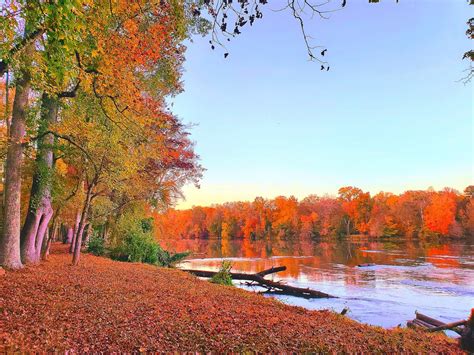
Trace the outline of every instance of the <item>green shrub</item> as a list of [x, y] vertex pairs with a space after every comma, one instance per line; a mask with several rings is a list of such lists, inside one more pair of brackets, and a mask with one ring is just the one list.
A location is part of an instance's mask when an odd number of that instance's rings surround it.
[[87, 245], [87, 251], [92, 254], [97, 256], [101, 256], [105, 254], [105, 240], [99, 236], [93, 235], [90, 239]]
[[233, 286], [232, 279], [230, 272], [232, 267], [232, 263], [229, 261], [224, 260], [221, 265], [220, 270], [211, 278], [210, 282], [212, 283], [229, 286]]
[[138, 262], [147, 263], [167, 267], [171, 267], [189, 255], [189, 252], [181, 253], [171, 253], [161, 248], [153, 236], [153, 218], [142, 218], [143, 214], [142, 209], [130, 209], [126, 214], [122, 215], [119, 220], [114, 231], [115, 236], [113, 244], [114, 246], [110, 254], [111, 258], [119, 261]]
[[149, 217], [151, 218], [147, 218], [141, 219], [140, 224], [141, 224], [141, 228], [145, 233], [152, 232], [153, 230], [153, 217]]
[[111, 258], [116, 260], [134, 262], [140, 262], [152, 264], [158, 264], [158, 253], [160, 248], [150, 235], [141, 231], [131, 231], [122, 241], [117, 247], [112, 250], [111, 254]]

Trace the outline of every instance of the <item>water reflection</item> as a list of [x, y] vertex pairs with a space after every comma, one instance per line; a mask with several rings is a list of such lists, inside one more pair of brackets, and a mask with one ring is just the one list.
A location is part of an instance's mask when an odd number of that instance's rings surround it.
[[[349, 240], [323, 240], [319, 241], [303, 240], [294, 241], [280, 240], [265, 241], [233, 240], [176, 240], [160, 241], [168, 249], [178, 251], [189, 250], [193, 252], [193, 259], [186, 262], [185, 267], [215, 270], [219, 268], [223, 258], [232, 260], [234, 271], [254, 272], [279, 265], [286, 265], [287, 271], [278, 274], [277, 278], [299, 286], [309, 287], [339, 296], [336, 300], [304, 300], [291, 297], [280, 297], [283, 301], [312, 309], [331, 308], [339, 311], [347, 305], [350, 309], [350, 316], [360, 321], [388, 327], [405, 324], [406, 320], [413, 318], [415, 310], [448, 321], [465, 318], [474, 304], [474, 244], [472, 240], [443, 240], [434, 242], [400, 238], [383, 240], [363, 239], [358, 238]], [[357, 265], [375, 264], [364, 268]]]

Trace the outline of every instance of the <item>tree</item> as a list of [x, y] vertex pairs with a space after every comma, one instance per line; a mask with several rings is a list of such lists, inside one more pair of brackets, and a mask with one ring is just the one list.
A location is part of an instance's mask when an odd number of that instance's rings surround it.
[[424, 211], [424, 219], [426, 227], [429, 231], [445, 235], [449, 233], [451, 226], [455, 223], [456, 207], [456, 194], [451, 191], [444, 191], [442, 192], [434, 193], [431, 198], [430, 202]]
[[273, 200], [274, 208], [273, 206], [272, 229], [281, 235], [286, 236], [292, 236], [296, 233], [299, 226], [298, 214], [298, 203], [297, 199], [293, 196], [287, 198], [283, 196], [279, 196]]
[[400, 229], [403, 235], [412, 236], [421, 235], [425, 227], [424, 214], [425, 209], [429, 202], [431, 191], [409, 190], [400, 195], [393, 209], [393, 214]]
[[356, 228], [360, 232], [365, 234], [368, 230], [368, 225], [370, 217], [370, 213], [372, 206], [372, 202], [369, 193], [365, 193], [359, 188], [349, 186], [340, 188], [338, 192], [340, 200], [342, 201], [342, 207], [346, 214], [345, 221], [347, 237], [351, 234], [352, 226]]
[[[182, 48], [180, 44], [189, 29], [181, 4], [164, 4], [154, 1], [132, 4], [125, 1], [111, 3], [73, 1], [51, 6], [43, 7], [41, 3], [28, 2], [17, 4], [12, 3], [2, 9], [5, 13], [2, 35], [9, 39], [2, 48], [2, 71], [18, 68], [16, 77], [25, 79], [26, 86], [18, 80], [16, 94], [18, 98], [31, 87], [37, 92], [43, 92], [41, 101], [43, 106], [36, 143], [38, 147], [37, 166], [33, 183], [29, 210], [22, 234], [22, 254], [26, 262], [37, 262], [43, 236], [52, 214], [51, 201], [51, 184], [45, 176], [52, 176], [52, 143], [54, 132], [50, 132], [49, 126], [58, 109], [60, 97], [73, 98], [80, 86], [98, 99], [103, 113], [112, 121], [116, 113], [130, 120], [125, 111], [134, 111], [135, 117], [146, 117], [151, 120], [163, 107], [164, 97], [179, 90], [179, 67], [182, 61]], [[16, 152], [14, 162], [7, 167], [8, 186], [6, 196], [8, 202], [11, 195], [18, 201], [20, 187], [19, 174], [22, 144], [10, 145], [9, 150]], [[19, 206], [7, 204], [5, 208], [7, 224], [5, 230], [6, 238], [18, 241]], [[11, 126], [16, 128], [16, 123], [20, 123], [19, 135], [23, 136], [25, 118], [18, 114], [17, 104], [14, 109]], [[29, 49], [34, 52], [34, 61], [21, 61], [21, 53]], [[26, 21], [25, 34], [21, 40], [12, 28], [21, 27], [21, 21]], [[123, 129], [127, 129], [131, 123], [124, 120], [114, 120]], [[177, 179], [167, 179], [177, 184], [167, 190], [176, 192], [180, 185]], [[25, 100], [14, 100], [24, 108], [28, 105]], [[59, 89], [73, 86], [71, 91], [63, 92]], [[43, 41], [41, 46], [35, 45], [38, 40]], [[9, 221], [15, 222], [11, 231]], [[145, 109], [149, 115], [142, 115]], [[18, 218], [11, 218], [13, 212]], [[175, 132], [183, 131], [179, 127]]]
[[380, 192], [373, 197], [373, 206], [370, 215], [370, 219], [368, 224], [369, 228], [369, 234], [372, 236], [393, 236], [399, 234], [398, 226], [394, 215], [393, 210], [396, 205], [399, 197], [391, 193]]
[[464, 229], [468, 235], [473, 236], [474, 236], [474, 202], [472, 198], [471, 198], [467, 204], [463, 213], [462, 218], [463, 225]]
[[[8, 147], [5, 180], [5, 201], [4, 212], [5, 226], [0, 249], [0, 263], [11, 268], [18, 268], [22, 265], [19, 259], [20, 223], [20, 204], [21, 178], [20, 174], [23, 158], [23, 150], [25, 138], [26, 118], [31, 90], [41, 86], [50, 84], [44, 75], [45, 62], [38, 54], [36, 43], [46, 32], [51, 42], [61, 43], [48, 59], [54, 59], [54, 54], [62, 52], [59, 48], [64, 49], [68, 48], [69, 41], [68, 32], [63, 30], [67, 27], [71, 28], [70, 24], [74, 22], [74, 15], [71, 16], [71, 11], [78, 2], [67, 2], [53, 6], [42, 7], [41, 3], [35, 3], [31, 1], [16, 3], [12, 1], [2, 6], [1, 35], [4, 40], [0, 49], [1, 59], [0, 72], [13, 71], [15, 79], [15, 95], [11, 121], [10, 143]], [[50, 78], [64, 74], [65, 66], [52, 68], [49, 65], [51, 76], [46, 77]], [[27, 250], [33, 252], [32, 242], [27, 241]], [[28, 257], [34, 257], [29, 252], [25, 253]], [[63, 34], [60, 40], [58, 33]]]
[[[43, 240], [53, 213], [51, 194], [51, 184], [53, 164], [53, 154], [52, 147], [54, 143], [54, 138], [52, 134], [44, 134], [38, 141], [38, 150], [36, 160], [36, 169], [33, 178], [28, 211], [24, 225], [21, 232], [21, 249], [22, 261], [25, 263], [34, 263], [39, 262], [41, 255], [41, 249], [43, 244]], [[58, 114], [58, 104], [57, 100], [49, 97], [45, 93], [42, 98], [41, 111], [43, 126], [47, 126], [50, 122], [54, 122]], [[44, 127], [41, 127], [39, 132], [44, 131]]]

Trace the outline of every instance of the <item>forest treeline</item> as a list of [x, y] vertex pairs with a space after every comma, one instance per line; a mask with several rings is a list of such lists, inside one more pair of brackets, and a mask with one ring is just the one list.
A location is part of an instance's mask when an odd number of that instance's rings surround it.
[[266, 199], [258, 197], [252, 202], [233, 202], [207, 207], [196, 206], [186, 210], [171, 209], [165, 213], [155, 215], [156, 228], [159, 238], [234, 238], [257, 239], [273, 237], [289, 238], [308, 237], [332, 237], [352, 235], [365, 235], [375, 237], [388, 236], [426, 237], [433, 236], [443, 236], [458, 237], [474, 235], [474, 186], [468, 186], [463, 193], [447, 188], [441, 191], [425, 190], [407, 191], [398, 195], [385, 192], [381, 192], [373, 196], [355, 187], [343, 187], [339, 189], [338, 196], [321, 196], [311, 195], [299, 201], [294, 197], [279, 196], [274, 199]]

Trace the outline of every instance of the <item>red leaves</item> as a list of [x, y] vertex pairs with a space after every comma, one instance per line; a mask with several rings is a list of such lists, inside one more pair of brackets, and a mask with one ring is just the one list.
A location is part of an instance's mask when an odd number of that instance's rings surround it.
[[451, 225], [455, 222], [456, 208], [456, 195], [451, 192], [443, 192], [445, 193], [436, 194], [432, 196], [430, 204], [425, 208], [424, 214], [426, 227], [432, 231], [445, 235], [448, 235]]
[[[339, 197], [310, 195], [299, 202], [295, 197], [278, 196], [274, 199], [257, 198], [252, 202], [231, 202], [211, 207], [196, 206], [189, 210], [169, 210], [165, 213], [155, 216], [159, 238], [191, 238], [210, 237], [227, 239], [232, 238], [268, 238], [277, 235], [287, 238], [302, 238], [318, 236], [335, 236], [342, 233], [371, 235], [375, 237], [384, 236], [444, 235], [455, 236], [474, 234], [474, 198], [463, 196], [451, 189], [440, 191], [429, 190], [423, 191], [407, 191], [400, 195], [381, 192], [372, 197], [369, 193], [350, 186], [339, 189]], [[177, 155], [177, 161], [186, 160], [185, 152], [176, 149]]]
[[[272, 351], [393, 353], [406, 352], [461, 353], [454, 341], [437, 334], [420, 334], [410, 330], [386, 330], [361, 324], [328, 311], [312, 311], [286, 305], [240, 289], [223, 287], [206, 282], [177, 270], [157, 268], [149, 265], [116, 262], [85, 254], [82, 265], [72, 268], [65, 247], [53, 244], [54, 251], [47, 263], [16, 272], [9, 272], [0, 279], [0, 352], [17, 349], [28, 351], [118, 352], [147, 351], [199, 351], [203, 352], [244, 351], [254, 350], [264, 352]], [[58, 255], [58, 248], [65, 252]]]

